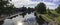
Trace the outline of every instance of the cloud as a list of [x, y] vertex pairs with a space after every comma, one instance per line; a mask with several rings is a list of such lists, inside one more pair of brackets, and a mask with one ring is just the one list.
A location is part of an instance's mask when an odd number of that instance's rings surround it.
[[23, 5], [27, 7], [31, 7], [30, 6], [32, 7], [37, 5], [39, 3], [37, 2], [33, 2], [29, 0], [16, 0], [18, 1], [14, 0], [16, 1], [12, 0], [12, 3], [17, 7], [22, 7]]
[[[46, 3], [45, 0], [43, 1], [39, 1], [35, 0], [37, 1], [27, 0], [12, 0], [12, 2], [15, 6], [16, 7], [18, 8], [23, 6], [23, 5], [27, 7], [34, 7], [40, 2], [44, 2], [47, 6], [48, 7], [51, 9], [55, 9], [58, 5], [60, 0], [51, 0], [54, 2], [49, 2], [46, 0]], [[57, 4], [56, 5], [56, 3], [57, 3]]]
[[47, 8], [50, 7], [48, 8], [53, 9], [57, 8], [58, 5], [54, 4], [56, 3], [45, 2], [44, 3], [46, 4]]

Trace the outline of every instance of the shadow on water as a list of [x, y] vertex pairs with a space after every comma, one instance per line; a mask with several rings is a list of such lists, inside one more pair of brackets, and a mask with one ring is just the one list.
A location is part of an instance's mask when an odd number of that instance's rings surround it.
[[5, 21], [0, 21], [0, 25], [2, 25], [4, 22]]
[[23, 17], [24, 19], [24, 17], [27, 13], [26, 12], [18, 15], [22, 15]]
[[10, 18], [7, 19], [10, 19], [15, 18], [19, 15], [15, 15], [17, 16], [14, 16]]

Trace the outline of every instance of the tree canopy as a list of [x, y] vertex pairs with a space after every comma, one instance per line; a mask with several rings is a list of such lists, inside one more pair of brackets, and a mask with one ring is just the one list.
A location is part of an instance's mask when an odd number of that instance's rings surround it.
[[57, 13], [60, 13], [60, 5], [55, 9]]
[[46, 12], [46, 5], [45, 4], [41, 2], [41, 3], [38, 4], [35, 8], [36, 12], [40, 13], [41, 14], [47, 13]]
[[12, 6], [12, 3], [8, 2], [12, 0], [0, 0], [0, 14], [8, 14], [14, 11], [15, 9], [13, 8], [15, 8], [13, 4]]

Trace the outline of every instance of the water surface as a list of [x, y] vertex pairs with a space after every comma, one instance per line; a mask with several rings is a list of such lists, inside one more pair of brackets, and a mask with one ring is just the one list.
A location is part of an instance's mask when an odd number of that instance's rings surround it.
[[16, 25], [20, 24], [25, 25], [37, 25], [35, 18], [34, 13], [30, 13], [32, 14], [26, 14], [24, 18], [20, 15], [19, 14], [16, 18], [10, 19], [5, 19], [3, 25]]

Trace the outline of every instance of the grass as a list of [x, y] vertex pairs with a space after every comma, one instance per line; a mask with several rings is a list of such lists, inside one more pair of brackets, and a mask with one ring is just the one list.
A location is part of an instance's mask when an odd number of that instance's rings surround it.
[[59, 16], [58, 19], [59, 23], [60, 21], [60, 17], [58, 13], [55, 11], [51, 11], [51, 14], [50, 15], [46, 14], [43, 15], [50, 19], [54, 20], [54, 16], [55, 18], [54, 14], [55, 15]]
[[52, 11], [52, 13], [58, 15], [57, 19], [60, 24], [60, 13], [59, 15], [56, 11]]
[[47, 14], [45, 16], [53, 20], [54, 17]]
[[58, 20], [60, 23], [60, 17], [59, 15]]
[[47, 14], [42, 15], [44, 14], [41, 15], [44, 17], [41, 17], [47, 21], [49, 21], [54, 20], [52, 18], [54, 17], [51, 17]]

